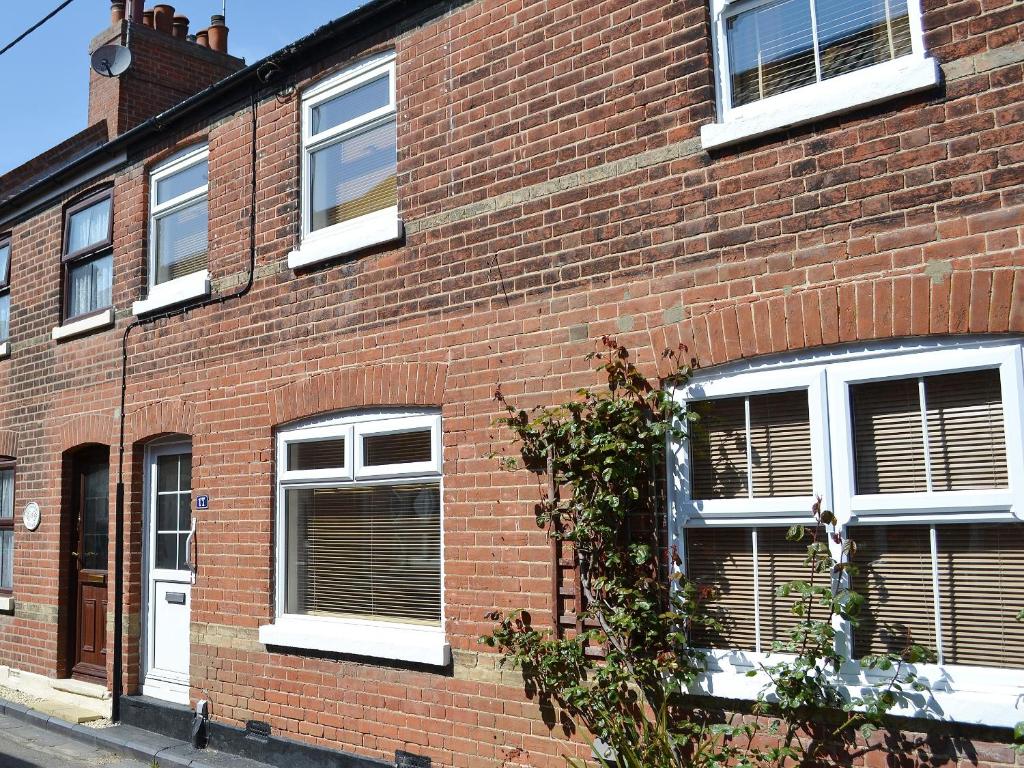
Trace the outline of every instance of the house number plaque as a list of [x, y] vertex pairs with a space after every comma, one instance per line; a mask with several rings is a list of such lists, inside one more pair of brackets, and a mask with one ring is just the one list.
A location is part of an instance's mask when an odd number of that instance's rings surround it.
[[35, 502], [29, 502], [26, 506], [23, 512], [23, 523], [26, 529], [33, 531], [37, 530], [40, 524], [41, 518], [41, 513], [39, 505]]

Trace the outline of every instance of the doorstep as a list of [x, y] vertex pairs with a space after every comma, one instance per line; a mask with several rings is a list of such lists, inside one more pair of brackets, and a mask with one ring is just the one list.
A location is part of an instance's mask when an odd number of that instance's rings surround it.
[[211, 750], [196, 750], [187, 742], [153, 733], [136, 727], [120, 724], [104, 728], [94, 728], [70, 722], [60, 717], [19, 704], [0, 699], [0, 714], [25, 721], [34, 725], [89, 744], [105, 748], [122, 755], [146, 761], [159, 768], [269, 768], [267, 764]]

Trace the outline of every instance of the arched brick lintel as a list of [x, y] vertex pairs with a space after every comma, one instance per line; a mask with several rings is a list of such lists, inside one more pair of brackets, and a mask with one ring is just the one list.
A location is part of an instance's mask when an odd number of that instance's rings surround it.
[[[686, 346], [688, 356], [705, 368], [752, 357], [811, 349], [821, 346], [899, 338], [948, 335], [1024, 333], [1024, 270], [999, 269], [993, 270], [954, 271], [939, 278], [923, 273], [796, 290], [784, 295], [733, 304], [691, 317], [678, 325], [663, 327], [652, 333], [655, 352]], [[660, 373], [665, 377], [672, 373], [671, 361], [662, 361]]]
[[127, 444], [141, 442], [161, 435], [170, 434], [196, 435], [198, 423], [195, 403], [179, 399], [172, 399], [147, 404], [126, 414], [125, 435]]
[[95, 444], [109, 446], [114, 443], [116, 423], [112, 416], [100, 414], [85, 414], [72, 418], [60, 425], [58, 436], [58, 441], [61, 452], [67, 451], [82, 445]]
[[290, 383], [273, 392], [270, 400], [271, 424], [279, 425], [318, 414], [362, 407], [385, 406], [442, 406], [448, 365], [441, 363], [395, 363], [348, 368], [322, 373]]
[[18, 446], [18, 433], [11, 430], [0, 430], [0, 457], [17, 458]]

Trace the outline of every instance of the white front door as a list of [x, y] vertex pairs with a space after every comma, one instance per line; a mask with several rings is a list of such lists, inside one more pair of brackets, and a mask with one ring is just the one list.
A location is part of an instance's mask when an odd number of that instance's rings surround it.
[[189, 443], [169, 443], [151, 447], [147, 452], [145, 492], [146, 503], [145, 520], [146, 558], [144, 582], [147, 597], [143, 679], [143, 694], [177, 703], [189, 705], [190, 620], [192, 573], [190, 565], [193, 527], [191, 504], [191, 447]]

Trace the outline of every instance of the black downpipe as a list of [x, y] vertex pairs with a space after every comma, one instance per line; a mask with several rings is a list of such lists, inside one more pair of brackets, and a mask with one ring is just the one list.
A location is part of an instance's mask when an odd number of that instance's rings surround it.
[[[124, 533], [125, 493], [123, 472], [124, 468], [128, 350], [128, 341], [132, 330], [209, 306], [222, 304], [243, 297], [250, 292], [254, 284], [256, 263], [256, 234], [258, 118], [259, 93], [255, 90], [250, 97], [251, 117], [251, 192], [249, 219], [249, 268], [247, 282], [235, 292], [197, 301], [146, 317], [134, 319], [125, 329], [122, 340], [121, 381], [119, 423], [118, 468], [115, 508], [115, 548], [113, 674], [111, 720], [116, 723], [120, 721], [120, 698], [122, 694], [123, 655]], [[259, 74], [261, 81], [269, 80], [278, 70], [272, 63]]]

